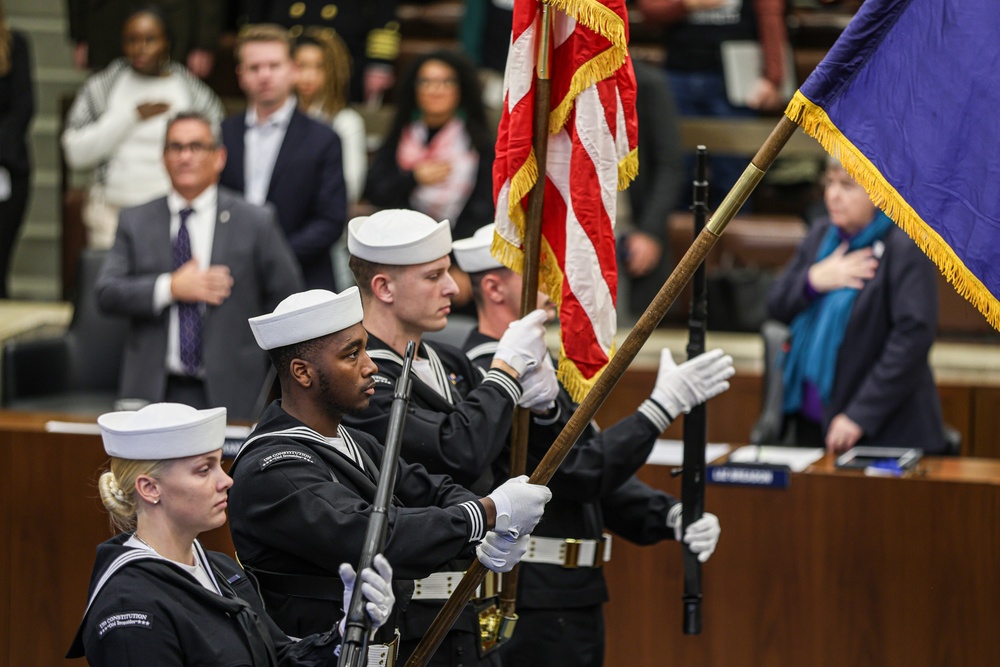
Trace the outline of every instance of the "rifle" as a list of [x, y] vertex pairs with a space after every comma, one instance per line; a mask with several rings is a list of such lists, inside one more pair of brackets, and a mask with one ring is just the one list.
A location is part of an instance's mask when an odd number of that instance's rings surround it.
[[[683, 430], [683, 468], [681, 489], [682, 511], [682, 536], [685, 529], [703, 516], [705, 501], [705, 455], [707, 435], [706, 428], [707, 416], [706, 407], [703, 403], [694, 407], [684, 419]], [[687, 545], [682, 542], [684, 575], [683, 614], [683, 631], [685, 635], [697, 635], [701, 633], [701, 604], [702, 598], [701, 575], [701, 563]], [[707, 290], [704, 264], [700, 264], [692, 276], [692, 300], [689, 318], [689, 338], [687, 353], [689, 360], [704, 352], [707, 320]], [[694, 238], [698, 237], [705, 225], [708, 209], [707, 203], [708, 183], [706, 179], [707, 161], [707, 148], [699, 144], [697, 148], [696, 176], [693, 185], [693, 202], [691, 208], [694, 215]]]
[[382, 551], [387, 539], [388, 513], [397, 474], [403, 427], [411, 388], [410, 376], [416, 349], [414, 341], [408, 341], [405, 352], [402, 372], [395, 386], [384, 450], [381, 461], [380, 474], [363, 547], [357, 569], [358, 578], [355, 585], [346, 618], [344, 635], [338, 667], [360, 667], [367, 662], [367, 651], [371, 625], [371, 620], [365, 610], [365, 602], [362, 592], [361, 573], [363, 569], [371, 567], [375, 555]]

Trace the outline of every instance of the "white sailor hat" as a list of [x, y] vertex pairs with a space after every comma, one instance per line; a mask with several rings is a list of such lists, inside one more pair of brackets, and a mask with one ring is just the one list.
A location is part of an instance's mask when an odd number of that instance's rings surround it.
[[426, 215], [416, 211], [401, 209], [386, 209], [369, 216], [357, 217], [351, 220], [348, 226], [348, 249], [351, 255], [373, 263], [392, 265], [413, 265], [431, 262], [449, 254], [452, 247], [451, 230], [449, 220], [438, 222]]
[[272, 313], [248, 319], [257, 344], [265, 351], [321, 337], [345, 329], [362, 321], [363, 309], [359, 291], [356, 286], [345, 290], [340, 294], [325, 290], [315, 289], [294, 294], [281, 301]]
[[157, 460], [181, 458], [203, 454], [221, 449], [224, 443], [227, 412], [225, 408], [215, 408], [200, 410], [179, 403], [157, 403], [148, 405], [137, 411], [124, 411], [107, 413], [97, 417], [106, 453], [114, 457], [135, 460]]
[[495, 224], [490, 224], [477, 230], [472, 237], [455, 241], [452, 245], [454, 255], [459, 268], [468, 273], [473, 273], [503, 268], [502, 264], [491, 255], [490, 248], [493, 241]]

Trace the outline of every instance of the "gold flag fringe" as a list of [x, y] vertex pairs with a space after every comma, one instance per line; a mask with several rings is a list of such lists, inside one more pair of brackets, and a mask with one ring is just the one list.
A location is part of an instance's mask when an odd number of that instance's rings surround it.
[[550, 6], [555, 7], [592, 31], [608, 39], [612, 43], [610, 47], [585, 63], [573, 74], [569, 90], [563, 99], [553, 105], [553, 109], [550, 113], [550, 133], [554, 134], [562, 129], [571, 110], [575, 99], [581, 92], [596, 82], [612, 77], [625, 61], [628, 54], [628, 45], [624, 20], [615, 12], [596, 0], [549, 0]]
[[511, 179], [511, 185], [508, 196], [508, 206], [509, 216], [518, 228], [522, 237], [525, 231], [523, 210], [520, 204], [533, 187], [538, 178], [538, 170], [536, 156], [532, 146], [525, 161]]
[[[561, 306], [564, 275], [559, 267], [552, 248], [542, 236], [540, 256], [539, 275], [539, 289], [544, 291], [557, 306]], [[508, 268], [523, 275], [523, 249], [511, 243], [496, 232], [491, 247], [491, 253], [494, 258]]]
[[[591, 378], [586, 378], [572, 360], [566, 355], [564, 346], [561, 345], [557, 373], [558, 380], [566, 389], [575, 403], [582, 402], [606, 368], [606, 365], [602, 368]], [[616, 344], [613, 343], [608, 355], [609, 360], [614, 356], [617, 350]]]
[[610, 48], [602, 52], [579, 67], [573, 74], [569, 89], [566, 94], [554, 107], [550, 114], [549, 134], [556, 134], [564, 127], [576, 99], [582, 92], [599, 81], [612, 77], [625, 62], [626, 52]]
[[628, 188], [636, 176], [639, 169], [638, 146], [629, 152], [618, 164], [618, 190], [623, 191]]
[[918, 246], [938, 267], [957, 292], [975, 306], [995, 329], [1000, 330], [1000, 302], [964, 263], [942, 237], [923, 219], [882, 175], [870, 160], [842, 134], [823, 109], [804, 96], [797, 90], [785, 111], [785, 115], [821, 144], [868, 193], [874, 203], [916, 242]]

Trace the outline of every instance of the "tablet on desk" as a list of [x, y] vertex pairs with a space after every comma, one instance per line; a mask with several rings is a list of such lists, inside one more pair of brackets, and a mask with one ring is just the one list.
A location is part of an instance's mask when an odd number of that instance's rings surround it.
[[871, 467], [876, 468], [894, 468], [898, 470], [907, 470], [913, 468], [923, 455], [923, 450], [908, 448], [859, 446], [849, 450], [837, 458], [835, 465], [841, 468], [855, 468], [866, 469]]

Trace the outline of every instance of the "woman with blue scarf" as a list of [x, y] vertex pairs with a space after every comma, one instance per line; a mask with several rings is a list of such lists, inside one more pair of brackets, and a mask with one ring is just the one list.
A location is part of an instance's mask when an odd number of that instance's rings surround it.
[[772, 289], [767, 303], [770, 316], [790, 325], [791, 339], [784, 361], [786, 427], [794, 422], [797, 445], [823, 446], [837, 455], [858, 444], [919, 448], [931, 453], [945, 450], [940, 401], [927, 359], [937, 326], [937, 286], [935, 269], [911, 239], [873, 204], [865, 191], [837, 162], [827, 168], [824, 198], [830, 217], [814, 226]]

